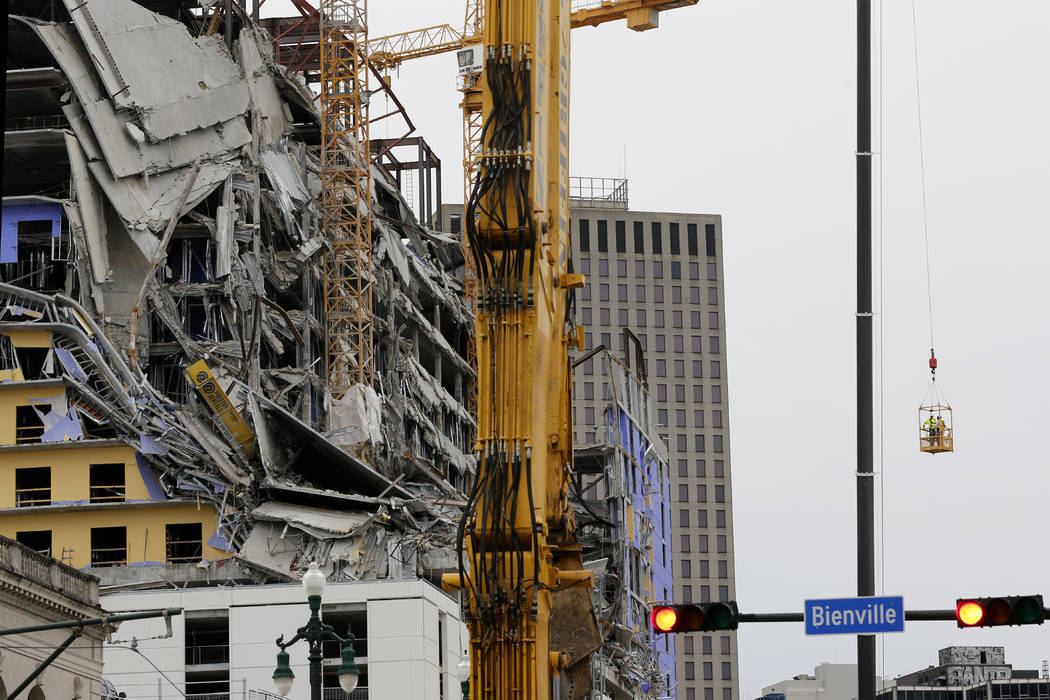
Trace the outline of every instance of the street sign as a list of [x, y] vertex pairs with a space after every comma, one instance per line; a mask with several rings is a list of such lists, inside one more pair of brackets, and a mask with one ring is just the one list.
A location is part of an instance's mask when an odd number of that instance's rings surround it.
[[904, 631], [904, 605], [902, 596], [817, 599], [805, 601], [805, 633], [809, 635], [830, 634], [871, 634]]

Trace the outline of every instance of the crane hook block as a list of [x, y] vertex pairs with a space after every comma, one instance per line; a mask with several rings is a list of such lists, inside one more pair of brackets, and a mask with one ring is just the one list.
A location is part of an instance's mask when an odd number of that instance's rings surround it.
[[929, 365], [930, 369], [936, 369], [937, 367], [937, 361], [935, 357], [931, 357], [929, 361]]

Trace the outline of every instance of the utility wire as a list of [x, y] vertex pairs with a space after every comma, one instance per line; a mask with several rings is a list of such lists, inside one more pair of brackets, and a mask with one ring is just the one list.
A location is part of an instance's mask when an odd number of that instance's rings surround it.
[[927, 196], [925, 170], [924, 143], [923, 135], [918, 51], [917, 46], [917, 25], [915, 0], [911, 1], [913, 37], [913, 50], [915, 65], [915, 81], [917, 108], [918, 135], [920, 162], [920, 174], [922, 198], [922, 214], [928, 298], [928, 308], [930, 328], [930, 348], [934, 347], [934, 332], [932, 301], [932, 284], [930, 270], [930, 254], [927, 217]]

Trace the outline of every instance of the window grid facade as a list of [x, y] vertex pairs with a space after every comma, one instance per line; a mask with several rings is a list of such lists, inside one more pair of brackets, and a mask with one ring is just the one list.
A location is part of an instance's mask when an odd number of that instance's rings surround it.
[[[728, 416], [721, 217], [710, 215], [672, 214], [618, 210], [573, 208], [571, 218], [574, 269], [607, 272], [587, 276], [585, 288], [576, 293], [577, 321], [586, 327], [586, 351], [602, 343], [624, 356], [622, 324], [626, 320], [644, 348], [655, 433], [664, 438], [671, 470], [672, 517], [674, 574], [673, 594], [696, 602], [735, 599], [735, 591]], [[739, 700], [736, 642], [734, 633], [715, 639], [708, 635], [675, 635], [678, 697]], [[574, 382], [575, 415], [574, 440], [578, 448], [601, 440], [603, 426], [578, 419], [600, 414], [593, 390], [593, 368], [586, 363], [577, 367]], [[616, 231], [603, 245], [595, 245], [595, 232]], [[590, 245], [580, 236], [590, 234]]]

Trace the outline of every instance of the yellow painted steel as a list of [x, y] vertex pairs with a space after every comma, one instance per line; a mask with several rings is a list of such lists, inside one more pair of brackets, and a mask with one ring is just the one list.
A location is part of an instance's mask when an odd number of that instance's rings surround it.
[[220, 420], [233, 439], [239, 444], [246, 454], [251, 454], [254, 448], [255, 438], [254, 434], [216, 380], [203, 359], [186, 368], [186, 376], [212, 410]]
[[[328, 389], [333, 397], [340, 398], [355, 385], [372, 386], [374, 365], [372, 304], [373, 282], [371, 232], [371, 189], [368, 117], [369, 113], [366, 0], [322, 0], [319, 5], [321, 33], [321, 134], [322, 224], [326, 241], [324, 257], [324, 278], [326, 352]], [[373, 455], [366, 442], [355, 451], [358, 457], [371, 464]]]

